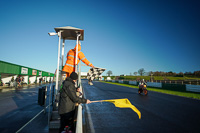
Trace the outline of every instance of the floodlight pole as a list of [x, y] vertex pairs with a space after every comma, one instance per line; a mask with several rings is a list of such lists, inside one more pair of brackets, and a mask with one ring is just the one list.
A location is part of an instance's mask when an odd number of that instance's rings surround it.
[[79, 70], [78, 81], [78, 85], [79, 87], [80, 85], [81, 89], [82, 92], [81, 80], [81, 61], [79, 64]]
[[63, 39], [62, 48], [62, 68], [63, 66], [64, 54], [64, 49], [65, 43], [65, 39]]
[[76, 48], [76, 56], [75, 67], [75, 71], [77, 74], [77, 67], [78, 63], [77, 65], [78, 53], [78, 46], [79, 38], [81, 35], [82, 34], [77, 34], [77, 41], [76, 45], [77, 43]]
[[59, 75], [59, 71], [60, 57], [60, 51], [61, 37], [61, 32], [63, 31], [59, 31], [58, 34], [59, 38], [58, 49], [58, 59], [57, 66], [56, 79], [56, 95], [58, 92], [58, 85]]

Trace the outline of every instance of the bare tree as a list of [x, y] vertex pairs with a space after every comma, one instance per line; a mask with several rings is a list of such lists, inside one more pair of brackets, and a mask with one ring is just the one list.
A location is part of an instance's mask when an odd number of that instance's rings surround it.
[[112, 75], [112, 71], [110, 70], [107, 72], [108, 76]]
[[137, 72], [134, 72], [135, 77], [137, 74]]
[[143, 76], [143, 75], [145, 72], [144, 68], [142, 68], [138, 70], [138, 73], [141, 75], [139, 76]]

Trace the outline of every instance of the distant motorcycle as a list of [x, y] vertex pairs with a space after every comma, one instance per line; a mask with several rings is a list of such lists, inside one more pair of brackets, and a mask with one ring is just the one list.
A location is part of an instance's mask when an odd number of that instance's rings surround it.
[[148, 93], [147, 87], [146, 83], [142, 83], [144, 84], [141, 84], [140, 83], [138, 92], [139, 94], [144, 93], [146, 96]]

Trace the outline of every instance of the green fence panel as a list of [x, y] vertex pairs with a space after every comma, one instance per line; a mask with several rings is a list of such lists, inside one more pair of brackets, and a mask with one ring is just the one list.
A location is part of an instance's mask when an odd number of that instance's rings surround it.
[[32, 68], [28, 68], [28, 75], [32, 75]]
[[185, 92], [186, 90], [186, 85], [178, 84], [172, 84], [166, 83], [162, 83], [162, 88], [167, 90], [171, 90]]
[[124, 84], [129, 84], [129, 81], [123, 81]]
[[49, 76], [54, 77], [54, 74], [52, 73], [49, 74], [51, 75]]
[[39, 76], [45, 76], [49, 77], [49, 76], [53, 77], [54, 75], [55, 74], [44, 71], [39, 70], [27, 67], [14, 64], [3, 61], [0, 60], [0, 74], [4, 73], [5, 74], [13, 74], [20, 75]]
[[14, 74], [18, 74], [16, 75], [20, 74], [20, 67], [18, 65], [14, 65], [10, 63], [5, 63], [7, 62], [0, 61], [0, 73]]
[[48, 72], [42, 71], [42, 76], [49, 76], [50, 74]]

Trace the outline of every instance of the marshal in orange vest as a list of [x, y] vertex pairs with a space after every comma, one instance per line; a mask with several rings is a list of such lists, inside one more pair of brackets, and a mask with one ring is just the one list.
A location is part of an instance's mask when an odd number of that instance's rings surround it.
[[[66, 77], [70, 77], [68, 76], [73, 72], [75, 72], [75, 68], [76, 56], [76, 50], [77, 44], [74, 49], [69, 50], [69, 51], [66, 58], [67, 58], [65, 66], [63, 67], [63, 71], [67, 72], [66, 73]], [[82, 51], [81, 53], [81, 47], [79, 43], [78, 46], [78, 55], [77, 64], [78, 64], [80, 60], [88, 66], [93, 67], [94, 67], [93, 64], [88, 61], [83, 53]]]

